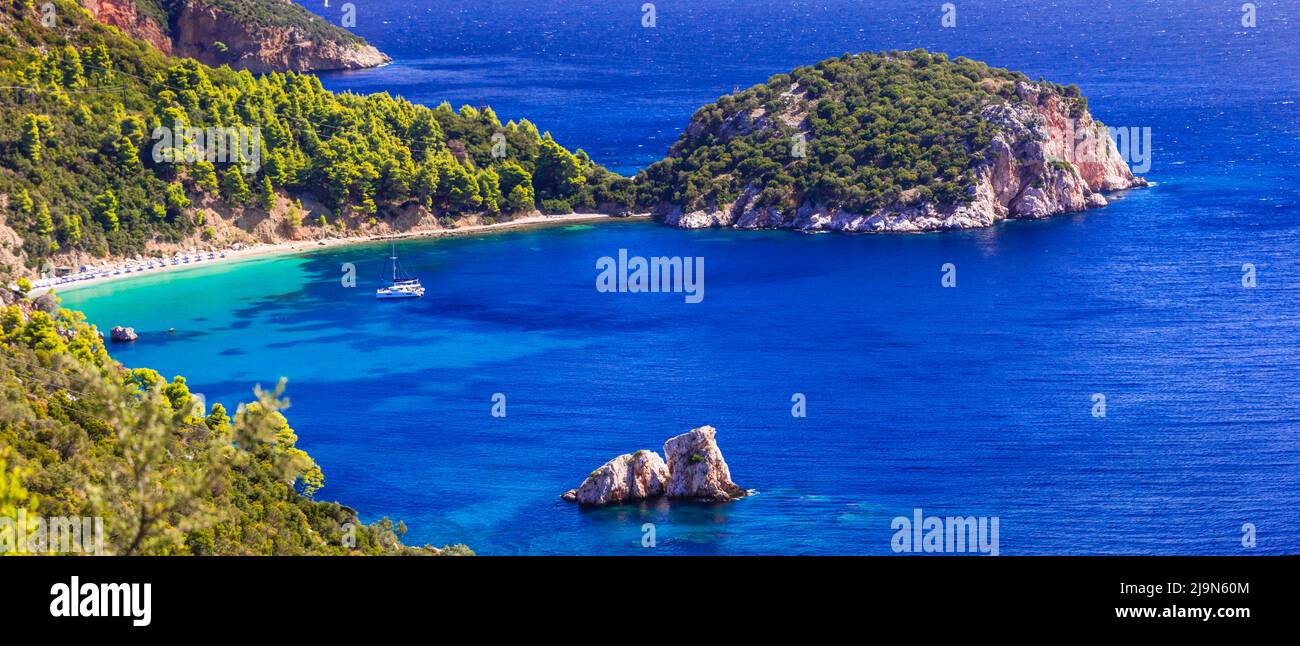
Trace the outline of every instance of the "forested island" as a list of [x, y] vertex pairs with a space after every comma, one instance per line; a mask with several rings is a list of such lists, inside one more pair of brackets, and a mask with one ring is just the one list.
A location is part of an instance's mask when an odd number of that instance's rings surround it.
[[1078, 87], [1031, 81], [1024, 75], [961, 57], [917, 51], [846, 55], [772, 77], [768, 82], [728, 96], [698, 110], [668, 155], [638, 176], [638, 200], [668, 224], [688, 228], [716, 226], [851, 231], [918, 231], [983, 227], [1004, 219], [1031, 219], [1106, 205], [1105, 192], [1146, 185], [1132, 174], [1105, 126], [1093, 120]]

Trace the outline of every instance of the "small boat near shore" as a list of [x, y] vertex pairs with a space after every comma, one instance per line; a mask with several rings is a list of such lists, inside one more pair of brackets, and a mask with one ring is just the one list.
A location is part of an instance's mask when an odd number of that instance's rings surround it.
[[376, 298], [381, 300], [394, 299], [404, 299], [419, 298], [424, 295], [425, 291], [418, 277], [406, 276], [402, 275], [399, 265], [394, 242], [389, 260], [392, 264], [392, 272], [388, 286], [376, 290]]

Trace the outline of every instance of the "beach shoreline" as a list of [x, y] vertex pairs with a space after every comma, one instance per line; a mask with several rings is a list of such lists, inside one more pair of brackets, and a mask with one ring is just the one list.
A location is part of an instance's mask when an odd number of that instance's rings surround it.
[[[161, 259], [159, 266], [152, 268], [141, 268], [130, 272], [114, 273], [57, 284], [35, 284], [29, 296], [37, 297], [49, 292], [64, 293], [87, 287], [167, 272], [173, 273], [196, 268], [266, 257], [302, 253], [316, 250], [391, 240], [453, 237], [577, 223], [616, 220], [642, 220], [650, 218], [649, 214], [636, 214], [624, 216], [593, 213], [572, 213], [563, 215], [533, 215], [505, 222], [472, 225], [458, 228], [417, 228], [402, 232], [271, 243], [260, 243], [242, 248], [199, 253], [200, 260], [179, 265], [169, 265], [166, 258]], [[215, 258], [206, 258], [209, 253], [222, 254]], [[117, 265], [127, 265], [127, 261], [119, 261]]]

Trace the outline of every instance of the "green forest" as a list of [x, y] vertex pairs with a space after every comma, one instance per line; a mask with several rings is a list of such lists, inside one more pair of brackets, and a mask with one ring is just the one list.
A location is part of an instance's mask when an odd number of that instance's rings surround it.
[[[901, 202], [959, 203], [967, 200], [974, 181], [971, 169], [982, 157], [993, 136], [992, 126], [979, 115], [983, 106], [1012, 99], [1016, 82], [1030, 80], [1021, 74], [961, 57], [951, 60], [944, 54], [917, 50], [845, 55], [771, 77], [767, 82], [701, 107], [666, 158], [650, 166], [637, 179], [638, 201], [646, 204], [671, 203], [688, 210], [722, 205], [734, 201], [750, 186], [759, 192], [757, 205], [791, 210], [805, 203], [821, 203], [863, 213]], [[1039, 81], [1041, 85], [1067, 98], [1076, 112], [1087, 108], [1076, 87], [1062, 87]]]
[[[421, 205], [442, 218], [476, 212], [499, 218], [536, 209], [551, 213], [627, 207], [631, 183], [592, 162], [583, 151], [570, 152], [527, 121], [501, 123], [490, 108], [424, 107], [387, 94], [361, 95], [328, 93], [314, 76], [283, 72], [259, 76], [170, 57], [95, 21], [71, 0], [58, 0], [58, 24], [47, 29], [32, 1], [0, 0], [0, 194], [7, 196], [8, 223], [22, 239], [25, 262], [30, 270], [61, 251], [76, 249], [98, 256], [143, 254], [151, 241], [177, 242], [206, 231], [196, 205], [215, 202], [236, 210], [268, 210], [281, 200], [299, 203], [308, 195], [326, 206], [317, 213], [296, 212], [291, 226], [318, 226], [343, 231], [350, 223], [389, 219], [402, 206]], [[260, 140], [256, 173], [243, 173], [243, 159], [224, 164], [156, 154], [157, 129], [177, 126], [258, 131]]]
[[[205, 200], [264, 210], [268, 201], [311, 193], [331, 204], [331, 217], [385, 217], [389, 207], [415, 200], [441, 212], [484, 211], [503, 214], [545, 203], [556, 209], [591, 202], [608, 174], [583, 156], [570, 153], [527, 123], [500, 125], [489, 110], [420, 107], [385, 95], [365, 97], [327, 93], [313, 76], [271, 74], [260, 78], [170, 57], [91, 20], [75, 2], [57, 0], [57, 25], [47, 29], [31, 1], [0, 0], [0, 202], [7, 224], [20, 235], [29, 268], [63, 249], [82, 249], [101, 255], [142, 253], [150, 241], [181, 240], [204, 226], [192, 207]], [[205, 408], [179, 375], [168, 380], [152, 369], [124, 367], [107, 355], [101, 334], [50, 294], [28, 299], [21, 267], [0, 267], [0, 285], [19, 284], [19, 294], [0, 289], [0, 518], [100, 517], [104, 523], [104, 552], [119, 555], [214, 555], [473, 554], [467, 546], [404, 546], [405, 525], [385, 519], [364, 524], [352, 508], [316, 499], [326, 477], [302, 449], [282, 410], [288, 405], [283, 382], [230, 412], [218, 403]], [[179, 122], [185, 126], [262, 129], [259, 172], [246, 176], [238, 162], [219, 167], [208, 162], [154, 161], [154, 128]], [[493, 158], [487, 142], [499, 130], [517, 154]], [[19, 528], [0, 524], [0, 548], [13, 548]], [[302, 226], [340, 226], [323, 218]]]
[[[169, 381], [152, 369], [124, 367], [109, 357], [99, 332], [87, 325], [82, 314], [60, 307], [54, 295], [22, 300], [0, 293], [0, 518], [16, 519], [21, 508], [28, 517], [101, 517], [104, 523], [104, 553], [119, 555], [212, 555], [473, 554], [467, 546], [409, 548], [400, 541], [406, 526], [384, 519], [365, 525], [349, 507], [314, 499], [325, 482], [321, 468], [296, 445], [297, 436], [281, 411], [287, 406], [282, 383], [231, 413], [218, 403], [204, 409], [179, 375]], [[17, 528], [0, 524], [0, 552], [14, 550]]]

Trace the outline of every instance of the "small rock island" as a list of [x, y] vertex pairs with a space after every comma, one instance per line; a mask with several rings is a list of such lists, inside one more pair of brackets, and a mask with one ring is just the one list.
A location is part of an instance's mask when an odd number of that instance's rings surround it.
[[135, 330], [131, 327], [116, 326], [110, 329], [110, 339], [112, 342], [123, 343], [133, 342], [138, 339], [138, 335]]
[[729, 468], [716, 442], [716, 428], [705, 425], [670, 439], [663, 444], [667, 461], [654, 451], [642, 450], [616, 457], [592, 472], [579, 488], [567, 491], [561, 496], [564, 500], [586, 506], [599, 506], [638, 502], [665, 496], [669, 498], [713, 502], [727, 502], [746, 496], [749, 492], [732, 482]]

